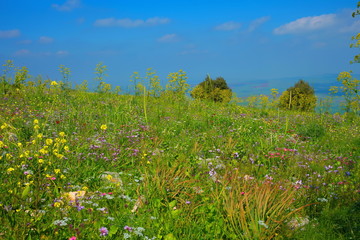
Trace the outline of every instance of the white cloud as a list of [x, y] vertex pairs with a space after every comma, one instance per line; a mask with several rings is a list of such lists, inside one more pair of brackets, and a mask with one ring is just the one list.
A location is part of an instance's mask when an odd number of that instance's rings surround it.
[[56, 55], [59, 56], [65, 56], [69, 55], [69, 52], [65, 50], [60, 50], [56, 52]]
[[0, 31], [0, 38], [14, 38], [20, 36], [20, 31], [16, 29], [12, 30]]
[[274, 29], [273, 33], [276, 34], [280, 35], [287, 34], [296, 34], [301, 33], [308, 32], [321, 29], [328, 27], [332, 25], [336, 22], [336, 14], [326, 14], [324, 15], [317, 16], [311, 17], [304, 17], [283, 25], [275, 29]]
[[359, 32], [360, 26], [360, 20], [358, 20], [354, 22], [349, 26], [343, 26], [339, 31], [344, 33], [351, 32], [355, 33]]
[[39, 42], [45, 44], [52, 43], [53, 42], [53, 38], [45, 36], [41, 36], [39, 39]]
[[82, 18], [78, 18], [76, 21], [77, 24], [83, 24], [85, 22], [85, 18], [81, 17]]
[[248, 30], [250, 32], [252, 32], [253, 31], [266, 22], [270, 20], [270, 17], [269, 16], [266, 16], [256, 19], [250, 23]]
[[123, 19], [109, 18], [103, 19], [99, 19], [95, 21], [94, 26], [101, 27], [118, 27], [131, 28], [140, 27], [153, 26], [157, 25], [166, 24], [170, 22], [170, 19], [166, 18], [153, 17], [155, 18], [150, 18], [145, 20], [139, 19], [134, 20], [127, 18]]
[[70, 11], [76, 8], [80, 7], [81, 1], [82, 0], [67, 0], [64, 4], [58, 5], [60, 4], [52, 4], [52, 7], [59, 11]]
[[166, 43], [171, 42], [175, 42], [179, 40], [179, 37], [175, 34], [167, 34], [163, 36], [158, 39], [158, 42], [162, 42]]
[[91, 51], [87, 53], [88, 55], [97, 56], [116, 56], [121, 54], [121, 52], [116, 50], [100, 50], [98, 51]]
[[215, 27], [215, 30], [224, 31], [229, 31], [239, 29], [241, 27], [241, 23], [236, 22], [232, 21], [230, 21], [219, 25]]
[[26, 39], [28, 40], [22, 40], [18, 42], [18, 44], [27, 45], [32, 43], [32, 40]]
[[14, 53], [14, 56], [20, 56], [29, 55], [30, 53], [30, 51], [26, 49], [22, 49], [17, 51]]

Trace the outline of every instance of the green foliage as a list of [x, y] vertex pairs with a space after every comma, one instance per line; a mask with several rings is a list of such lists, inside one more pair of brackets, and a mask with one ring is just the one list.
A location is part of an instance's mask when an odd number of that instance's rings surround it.
[[95, 80], [99, 82], [97, 87], [97, 91], [101, 93], [103, 93], [110, 92], [111, 88], [111, 86], [110, 84], [106, 84], [104, 79], [105, 79], [106, 76], [108, 76], [107, 71], [108, 70], [106, 65], [105, 65], [101, 62], [96, 65], [95, 72], [96, 75]]
[[298, 130], [298, 134], [302, 137], [301, 138], [305, 140], [310, 138], [311, 139], [313, 140], [316, 139], [323, 137], [326, 133], [326, 131], [325, 127], [320, 124], [316, 123], [311, 123], [307, 124], [301, 124]]
[[161, 93], [163, 90], [163, 88], [160, 83], [160, 79], [159, 76], [156, 75], [156, 70], [155, 72], [152, 68], [148, 68], [147, 70], [145, 79], [148, 81], [149, 85], [149, 90], [148, 92], [149, 96], [156, 97], [160, 97]]
[[[5, 95], [5, 94], [13, 92], [17, 92], [23, 87], [26, 80], [30, 78], [29, 72], [28, 68], [24, 66], [20, 68], [16, 67], [15, 66], [12, 60], [7, 60], [5, 64], [1, 65], [4, 67], [3, 72], [3, 73], [0, 77], [0, 92]], [[11, 72], [15, 71], [13, 76], [12, 76]]]
[[[86, 82], [71, 91], [64, 91], [57, 82], [39, 77], [21, 87], [22, 94], [9, 94], [0, 101], [0, 207], [0, 239], [123, 239], [261, 239], [357, 239], [359, 230], [357, 222], [359, 210], [354, 204], [359, 203], [360, 166], [358, 162], [360, 127], [359, 115], [351, 114], [323, 115], [275, 110], [271, 108], [255, 109], [232, 104], [217, 104], [212, 101], [169, 101], [169, 94], [163, 93], [158, 97], [150, 97], [147, 93], [148, 85], [141, 84], [142, 96], [117, 95], [112, 92], [86, 92]], [[305, 218], [305, 224], [298, 229], [289, 224]], [[317, 141], [302, 141], [300, 134], [311, 137]], [[174, 97], [185, 92], [168, 90]], [[8, 73], [7, 79], [16, 77]], [[272, 101], [264, 97], [264, 102]]]
[[[357, 33], [356, 35], [352, 37], [352, 40], [356, 42], [349, 45], [351, 46], [349, 47], [354, 48], [360, 48], [360, 33]], [[360, 0], [357, 5], [357, 10], [354, 10], [356, 11], [352, 13], [352, 17], [357, 17], [355, 16], [360, 15]], [[349, 62], [352, 63], [360, 63], [360, 54], [356, 54], [358, 55], [355, 55], [353, 61]]]
[[133, 73], [130, 77], [130, 82], [133, 82], [133, 88], [135, 95], [141, 95], [143, 91], [142, 92], [143, 81], [141, 77], [140, 76], [139, 72], [133, 72]]
[[81, 83], [82, 84], [76, 85], [75, 89], [79, 91], [85, 92], [88, 91], [88, 82], [89, 81], [85, 80]]
[[317, 98], [316, 98], [314, 90], [308, 83], [302, 80], [299, 80], [294, 86], [287, 89], [280, 97], [279, 102], [279, 106], [284, 109], [302, 111], [313, 111], [316, 105]]
[[168, 79], [168, 83], [166, 86], [166, 90], [169, 91], [173, 92], [180, 95], [185, 95], [189, 89], [191, 87], [190, 86], [187, 82], [188, 77], [187, 76], [186, 72], [182, 70], [177, 71], [179, 72], [174, 72], [169, 74], [167, 78]]
[[232, 92], [230, 88], [228, 86], [224, 78], [220, 77], [216, 78], [215, 80], [211, 79], [209, 75], [207, 75], [207, 76], [203, 82], [202, 82], [194, 88], [191, 92], [191, 96], [196, 99], [203, 99], [210, 100], [216, 102], [221, 102], [226, 103], [230, 102], [230, 101], [232, 97]]
[[[349, 72], [341, 72], [337, 79], [342, 85], [340, 88], [335, 86], [331, 87], [330, 90], [332, 93], [336, 93], [340, 91], [344, 94], [345, 102], [344, 107], [347, 112], [353, 112], [356, 114], [360, 114], [360, 80], [357, 79], [351, 76], [351, 71]], [[352, 48], [360, 48], [360, 32], [351, 38], [356, 42], [349, 45]], [[354, 17], [360, 14], [360, 0], [357, 5], [357, 10], [351, 15]], [[354, 60], [349, 63], [360, 63], [360, 54], [358, 54], [354, 56]]]
[[70, 78], [71, 73], [70, 68], [63, 66], [65, 65], [60, 65], [59, 68], [59, 70], [62, 76], [62, 81], [60, 82], [60, 86], [63, 90], [68, 89], [72, 88], [71, 87], [71, 84], [69, 80]]
[[360, 80], [356, 79], [357, 78], [352, 77], [351, 72], [341, 72], [338, 77], [337, 80], [343, 85], [339, 87], [333, 85], [330, 89], [331, 93], [334, 94], [338, 93], [340, 91], [342, 92], [345, 100], [344, 107], [346, 112], [353, 112], [356, 114], [360, 113]]

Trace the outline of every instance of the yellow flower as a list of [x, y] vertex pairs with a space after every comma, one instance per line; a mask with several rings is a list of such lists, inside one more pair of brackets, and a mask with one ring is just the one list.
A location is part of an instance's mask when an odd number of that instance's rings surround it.
[[101, 127], [101, 130], [106, 130], [107, 129], [107, 125], [103, 124], [105, 125], [101, 125], [100, 129]]
[[60, 177], [61, 179], [65, 179], [67, 177], [65, 175], [61, 175]]
[[69, 151], [69, 147], [68, 146], [64, 146], [64, 150], [67, 151]]
[[81, 188], [83, 189], [81, 190], [87, 191], [88, 189], [89, 188], [85, 186]]
[[54, 205], [54, 207], [58, 207], [57, 208], [61, 206], [61, 203], [59, 202], [55, 202]]
[[54, 169], [54, 173], [57, 174], [60, 172], [60, 169]]
[[53, 140], [51, 139], [46, 139], [46, 141], [45, 141], [47, 145], [51, 145], [53, 142]]
[[17, 143], [18, 147], [22, 147], [22, 143], [18, 142], [20, 143]]
[[1, 126], [1, 129], [5, 129], [8, 125], [5, 123]]
[[34, 119], [33, 124], [36, 125], [40, 122], [36, 119]]
[[43, 136], [43, 135], [44, 134], [40, 133], [36, 136], [41, 139]]
[[44, 163], [44, 160], [42, 159], [38, 159], [38, 163], [40, 164]]
[[38, 151], [42, 154], [46, 154], [49, 152], [44, 148], [43, 148]]
[[1, 140], [0, 143], [0, 148], [4, 147], [4, 144]]
[[40, 128], [40, 126], [39, 125], [35, 125], [34, 128], [36, 130]]
[[52, 81], [50, 85], [53, 86], [55, 86], [59, 84], [55, 81]]
[[8, 168], [7, 171], [9, 173], [15, 170], [14, 168]]
[[61, 143], [66, 143], [68, 141], [65, 139], [61, 139]]
[[65, 133], [64, 132], [60, 132], [59, 135], [60, 137], [64, 137], [65, 135]]

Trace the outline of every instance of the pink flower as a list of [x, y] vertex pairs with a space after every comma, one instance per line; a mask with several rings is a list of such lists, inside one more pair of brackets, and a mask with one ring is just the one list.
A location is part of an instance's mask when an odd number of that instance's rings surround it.
[[74, 240], [78, 239], [74, 236], [73, 236], [68, 239], [69, 240]]
[[107, 236], [108, 234], [108, 229], [106, 227], [102, 227], [98, 230], [100, 231], [100, 236]]

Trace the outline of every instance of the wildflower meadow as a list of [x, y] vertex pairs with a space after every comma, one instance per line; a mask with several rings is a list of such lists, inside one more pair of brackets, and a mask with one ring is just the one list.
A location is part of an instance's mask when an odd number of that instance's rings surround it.
[[191, 98], [187, 93], [190, 87], [186, 82], [186, 74], [183, 70], [170, 74], [168, 87], [163, 89], [155, 73], [151, 71], [147, 74], [148, 85], [140, 83], [139, 74], [132, 75], [133, 93], [126, 93], [104, 82], [106, 66], [99, 64], [97, 68], [98, 87], [96, 92], [89, 91], [86, 82], [73, 87], [68, 80], [69, 69], [62, 65], [63, 82], [27, 77], [28, 70], [24, 67], [12, 75], [8, 72], [2, 76], [0, 98], [0, 239], [162, 239], [166, 240], [191, 239], [360, 239], [360, 117], [355, 114], [300, 112], [279, 109], [274, 102], [277, 96], [262, 107], [242, 106], [234, 99], [227, 104]]

